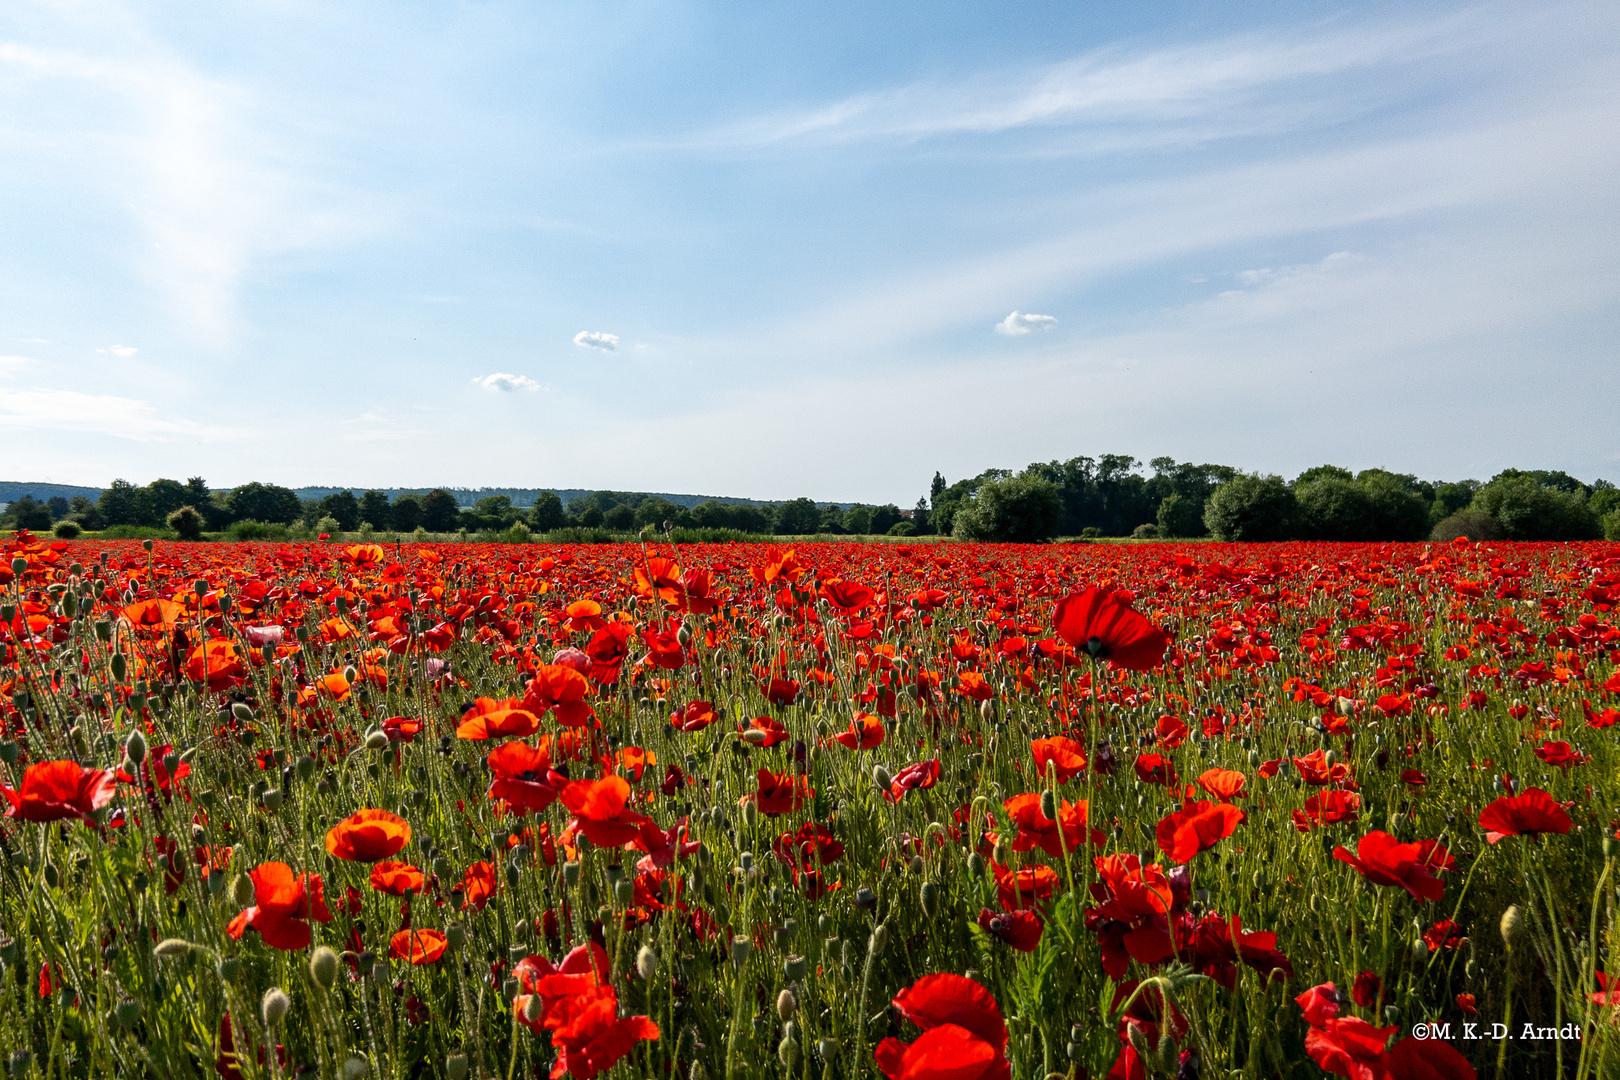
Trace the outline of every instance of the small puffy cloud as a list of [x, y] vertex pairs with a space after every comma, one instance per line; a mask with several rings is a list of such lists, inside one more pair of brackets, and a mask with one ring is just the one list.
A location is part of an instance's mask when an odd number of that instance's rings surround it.
[[581, 331], [572, 338], [573, 342], [581, 347], [608, 352], [617, 351], [619, 343], [618, 335], [603, 332]]
[[1052, 329], [1058, 323], [1056, 317], [1041, 314], [1021, 313], [1015, 310], [1003, 320], [995, 324], [994, 328], [997, 333], [1010, 336], [1024, 335], [1036, 331], [1044, 331]]
[[137, 354], [139, 350], [135, 347], [118, 344], [96, 350], [97, 353], [114, 355], [122, 358], [126, 358]]
[[509, 373], [497, 372], [481, 377], [474, 377], [473, 381], [489, 392], [539, 391], [542, 387], [540, 383], [525, 376]]

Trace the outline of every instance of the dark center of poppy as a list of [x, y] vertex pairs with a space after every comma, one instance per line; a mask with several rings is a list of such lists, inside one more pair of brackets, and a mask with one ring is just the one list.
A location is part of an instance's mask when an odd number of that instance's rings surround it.
[[1110, 646], [1099, 637], [1093, 636], [1086, 643], [1085, 647], [1088, 654], [1094, 659], [1106, 659], [1111, 651]]

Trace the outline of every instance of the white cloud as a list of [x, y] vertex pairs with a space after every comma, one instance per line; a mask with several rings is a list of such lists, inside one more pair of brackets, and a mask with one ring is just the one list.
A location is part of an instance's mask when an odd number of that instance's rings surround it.
[[489, 392], [506, 392], [521, 391], [535, 392], [542, 389], [542, 384], [525, 376], [501, 372], [497, 372], [483, 377], [474, 377], [473, 381]]
[[1029, 313], [1022, 313], [1015, 310], [1003, 320], [995, 324], [994, 328], [997, 333], [1010, 336], [1024, 335], [1036, 331], [1046, 331], [1055, 327], [1058, 321], [1055, 316]]
[[189, 419], [165, 417], [147, 402], [114, 395], [95, 395], [72, 391], [34, 388], [25, 390], [0, 389], [0, 430], [20, 431], [39, 430], [86, 432], [140, 442], [165, 442], [179, 439], [213, 441], [250, 437], [257, 433], [247, 428], [232, 428], [198, 423]]
[[609, 352], [617, 351], [619, 343], [619, 336], [610, 333], [589, 331], [581, 331], [573, 337], [573, 341], [577, 346]]
[[98, 349], [95, 351], [100, 354], [109, 354], [124, 358], [130, 357], [135, 355], [139, 352], [138, 348], [120, 344]]
[[21, 369], [39, 363], [33, 358], [16, 355], [0, 355], [0, 376], [8, 376]]

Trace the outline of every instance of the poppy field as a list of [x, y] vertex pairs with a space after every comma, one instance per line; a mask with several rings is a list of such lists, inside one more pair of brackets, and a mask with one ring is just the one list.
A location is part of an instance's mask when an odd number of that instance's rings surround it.
[[0, 1054], [11, 1077], [782, 1078], [1041, 1080], [1052, 1078], [1620, 1076], [1620, 990], [1610, 991], [1620, 808], [1620, 544], [667, 545], [194, 544], [54, 541], [8, 537], [0, 580]]

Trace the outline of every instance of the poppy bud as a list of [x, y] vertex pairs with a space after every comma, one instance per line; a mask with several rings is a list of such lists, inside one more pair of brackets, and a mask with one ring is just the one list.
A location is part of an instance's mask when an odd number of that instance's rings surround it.
[[743, 817], [745, 827], [752, 829], [756, 823], [758, 811], [756, 800], [751, 799], [743, 805]]
[[920, 899], [925, 915], [930, 918], [938, 918], [938, 888], [933, 882], [923, 882], [920, 891]]
[[731, 953], [734, 963], [740, 966], [746, 963], [751, 953], [752, 943], [750, 938], [744, 935], [737, 935], [732, 938]]
[[245, 874], [237, 874], [232, 880], [230, 890], [231, 899], [238, 907], [248, 907], [254, 899], [255, 889], [252, 880]]
[[869, 947], [870, 954], [874, 956], [881, 956], [886, 949], [889, 935], [886, 923], [880, 923], [874, 930], [870, 938]]
[[626, 906], [630, 905], [634, 898], [634, 883], [628, 879], [622, 879], [614, 884], [614, 895], [617, 902], [622, 905]]
[[114, 1011], [114, 1017], [119, 1026], [126, 1029], [131, 1029], [138, 1025], [142, 1009], [139, 1002], [129, 998], [123, 998], [116, 1004]]
[[466, 929], [464, 925], [455, 922], [446, 928], [447, 944], [451, 952], [458, 953], [466, 946]]
[[280, 808], [283, 803], [283, 793], [278, 789], [271, 788], [264, 791], [260, 797], [260, 801], [265, 810], [273, 813]]
[[1502, 914], [1499, 925], [1499, 929], [1505, 945], [1510, 949], [1521, 925], [1521, 914], [1518, 905], [1510, 905]]
[[191, 945], [188, 941], [178, 938], [168, 938], [159, 942], [153, 949], [153, 955], [165, 959], [179, 958], [188, 955], [191, 949]]
[[1127, 1023], [1127, 1036], [1131, 1045], [1136, 1051], [1138, 1057], [1144, 1060], [1152, 1060], [1152, 1050], [1140, 1025], [1132, 1023]]
[[791, 1031], [784, 1036], [778, 1047], [778, 1058], [786, 1069], [791, 1070], [796, 1066], [801, 1052], [800, 1045], [792, 1038]]
[[43, 875], [44, 883], [50, 888], [55, 888], [59, 885], [60, 877], [57, 867], [52, 862], [45, 862], [43, 869]]
[[976, 851], [969, 854], [967, 865], [971, 875], [976, 878], [983, 877], [985, 869], [984, 860], [982, 856]]
[[1052, 790], [1042, 791], [1041, 800], [1041, 811], [1043, 816], [1050, 820], [1056, 820], [1058, 816], [1058, 808], [1056, 795]]
[[138, 730], [134, 730], [127, 738], [125, 742], [125, 753], [136, 766], [143, 764], [147, 756], [148, 748], [144, 735]]
[[886, 791], [890, 789], [892, 782], [892, 775], [883, 765], [875, 765], [872, 770], [872, 776], [875, 786], [881, 790]]
[[[992, 858], [995, 863], [1005, 866], [1009, 860], [1011, 850], [1010, 845], [1005, 837], [998, 837], [992, 852]], [[1145, 859], [1144, 864], [1150, 861]]]
[[273, 987], [265, 992], [261, 1002], [261, 1014], [267, 1028], [276, 1028], [285, 1017], [291, 1005], [288, 995], [278, 987]]
[[445, 1063], [445, 1073], [447, 1080], [466, 1080], [469, 1073], [469, 1066], [467, 1056], [463, 1053], [458, 1051], [448, 1054]]
[[913, 875], [921, 875], [924, 871], [924, 863], [921, 855], [914, 855], [909, 863], [908, 868]]
[[113, 653], [110, 663], [112, 673], [115, 681], [122, 682], [126, 676], [127, 672], [127, 662], [123, 653], [120, 651]]
[[342, 1069], [343, 1080], [362, 1080], [366, 1077], [370, 1070], [369, 1062], [364, 1058], [359, 1056], [351, 1056], [344, 1063]]
[[322, 990], [329, 990], [335, 984], [339, 966], [339, 958], [336, 952], [328, 946], [320, 946], [311, 955], [308, 967], [313, 980]]

